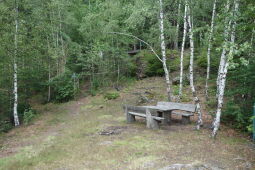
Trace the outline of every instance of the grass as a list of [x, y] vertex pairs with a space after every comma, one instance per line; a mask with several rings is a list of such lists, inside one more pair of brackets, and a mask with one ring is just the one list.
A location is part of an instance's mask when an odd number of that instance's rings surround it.
[[[137, 100], [138, 96], [132, 93], [144, 93], [149, 90], [153, 94], [152, 98], [157, 101], [166, 99], [164, 79], [158, 78], [149, 78], [135, 83], [123, 89], [119, 92], [120, 96], [113, 100], [105, 100], [103, 95], [89, 96], [79, 100], [61, 104], [38, 105], [37, 108], [41, 114], [31, 125], [18, 128], [0, 137], [0, 144], [1, 148], [0, 157], [0, 169], [22, 169], [26, 170], [35, 169], [158, 169], [176, 163], [202, 163], [211, 164], [229, 169], [236, 169], [242, 162], [232, 162], [237, 156], [241, 157], [248, 162], [254, 163], [255, 153], [249, 146], [250, 142], [245, 138], [235, 135], [230, 136], [227, 129], [221, 130], [217, 140], [212, 140], [209, 136], [210, 132], [207, 128], [200, 131], [193, 131], [195, 121], [190, 125], [181, 125], [175, 122], [170, 126], [163, 127], [159, 130], [152, 130], [146, 129], [144, 120], [139, 120], [132, 124], [127, 124], [121, 107], [123, 103], [134, 104]], [[110, 128], [120, 128], [121, 133], [113, 135], [100, 135], [100, 132]], [[189, 87], [184, 87], [185, 93]], [[187, 95], [187, 101], [191, 98]]]

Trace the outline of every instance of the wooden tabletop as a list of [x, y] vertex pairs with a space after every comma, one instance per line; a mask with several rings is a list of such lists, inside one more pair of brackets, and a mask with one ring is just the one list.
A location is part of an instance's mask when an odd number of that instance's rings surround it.
[[143, 107], [156, 110], [163, 111], [169, 111], [174, 110], [170, 107], [166, 106], [141, 106]]

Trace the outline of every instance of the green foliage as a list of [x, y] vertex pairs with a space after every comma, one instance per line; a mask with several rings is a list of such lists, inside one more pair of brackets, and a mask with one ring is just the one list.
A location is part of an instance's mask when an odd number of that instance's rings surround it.
[[115, 92], [107, 92], [104, 96], [105, 99], [110, 100], [116, 99], [120, 96], [119, 93]]
[[248, 66], [242, 66], [235, 70], [230, 71], [229, 76], [229, 84], [230, 84], [226, 92], [226, 95], [228, 98], [225, 109], [224, 108], [223, 115], [223, 120], [226, 122], [232, 122], [232, 125], [236, 128], [246, 131], [250, 128], [252, 123], [250, 120], [251, 116], [252, 118], [253, 106], [255, 102], [255, 85], [254, 87], [255, 78], [254, 74], [255, 70], [255, 59], [253, 58]]
[[148, 76], [160, 76], [164, 75], [164, 71], [162, 67], [162, 64], [152, 52], [147, 52], [143, 54], [144, 59], [143, 59], [146, 64], [147, 62], [145, 69], [145, 74]]
[[27, 125], [32, 121], [35, 116], [35, 112], [31, 109], [27, 109], [24, 111], [23, 122], [26, 126]]
[[250, 119], [250, 123], [247, 127], [248, 132], [253, 133], [255, 133], [254, 128], [253, 122], [255, 118], [255, 116], [252, 116]]
[[172, 91], [173, 95], [179, 95], [179, 86], [177, 85], [173, 85], [172, 87]]
[[0, 133], [3, 132], [7, 132], [11, 129], [12, 129], [13, 126], [10, 121], [6, 120], [1, 120], [0, 123]]
[[[167, 64], [170, 69], [171, 73], [173, 71], [179, 71], [180, 69], [180, 53], [178, 51], [174, 50], [168, 50], [166, 51], [167, 59]], [[184, 70], [188, 69], [189, 63], [189, 54], [185, 53], [184, 54], [183, 66]]]
[[17, 108], [19, 118], [22, 122], [24, 118], [24, 113], [26, 110], [30, 110], [31, 106], [30, 105], [27, 101], [24, 100], [22, 101], [18, 104], [18, 110]]
[[[207, 49], [201, 49], [201, 53], [199, 53], [199, 55], [197, 57], [195, 61], [198, 67], [206, 69], [207, 67]], [[210, 68], [212, 71], [216, 71], [218, 69], [219, 63], [219, 54], [215, 53], [212, 53], [211, 56], [211, 63]]]
[[[133, 73], [132, 75], [133, 75], [137, 72], [141, 72], [145, 76], [151, 77], [152, 76], [163, 76], [164, 74], [164, 72], [162, 64], [155, 55], [151, 52], [147, 50], [142, 50], [141, 52], [134, 56], [133, 61], [132, 69]], [[167, 64], [168, 68], [172, 71], [178, 71], [180, 67], [180, 58], [179, 53], [175, 50], [167, 50]], [[187, 69], [189, 64], [189, 60], [186, 56], [184, 59], [184, 69]], [[160, 54], [160, 50], [156, 53]]]
[[76, 90], [75, 89], [74, 85], [74, 81], [73, 81], [71, 72], [68, 71], [58, 76], [53, 79], [52, 80], [50, 84], [53, 88], [52, 97], [53, 100], [57, 102], [66, 102], [74, 98]]

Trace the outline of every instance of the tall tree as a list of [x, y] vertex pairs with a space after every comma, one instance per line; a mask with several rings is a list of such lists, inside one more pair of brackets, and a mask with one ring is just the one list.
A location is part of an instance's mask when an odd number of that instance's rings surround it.
[[13, 90], [14, 98], [13, 113], [15, 126], [19, 126], [20, 122], [19, 124], [18, 109], [18, 80], [17, 76], [18, 72], [17, 63], [18, 45], [18, 16], [19, 12], [18, 9], [18, 4], [17, 0], [15, 0], [15, 26], [14, 43], [14, 49], [13, 66], [14, 71], [13, 76]]
[[167, 67], [166, 60], [166, 47], [165, 43], [164, 28], [164, 17], [163, 4], [162, 0], [159, 0], [160, 10], [160, 15], [159, 19], [160, 27], [160, 34], [161, 46], [162, 58], [162, 62], [165, 75], [165, 77], [167, 88], [168, 100], [171, 101], [172, 99], [171, 89], [171, 85], [169, 71]]
[[197, 94], [194, 83], [194, 49], [194, 43], [193, 28], [193, 24], [191, 20], [191, 14], [190, 5], [189, 5], [186, 0], [187, 10], [187, 14], [189, 30], [190, 48], [190, 63], [189, 67], [190, 83], [191, 90], [194, 98], [197, 110], [198, 116], [197, 127], [196, 125], [197, 130], [199, 130], [201, 125], [203, 125], [202, 115], [200, 101], [197, 95]]
[[[226, 54], [221, 56], [222, 64], [219, 69], [220, 72], [218, 76], [219, 76], [217, 80], [218, 86], [218, 92], [219, 92], [217, 100], [218, 104], [217, 107], [215, 121], [214, 119], [213, 126], [212, 137], [216, 137], [217, 133], [218, 130], [220, 126], [220, 122], [223, 104], [224, 102], [224, 95], [226, 83], [227, 73], [228, 73], [228, 69], [230, 62], [230, 61], [233, 57], [234, 53], [235, 39], [235, 33], [237, 22], [236, 22], [239, 6], [239, 0], [234, 0], [234, 8], [232, 12], [232, 16], [230, 19], [229, 23], [233, 23], [231, 24], [233, 25], [229, 24], [229, 25], [225, 36], [230, 34], [230, 48], [227, 56]], [[228, 45], [229, 39], [228, 35], [224, 40], [228, 42], [224, 42]], [[230, 3], [228, 0], [227, 5], [227, 9], [229, 9]], [[227, 53], [226, 52], [228, 49], [223, 50], [223, 52]], [[228, 48], [225, 46], [223, 46], [223, 48]]]
[[184, 18], [183, 19], [184, 24], [183, 29], [183, 37], [181, 49], [180, 65], [180, 78], [179, 93], [179, 98], [183, 97], [182, 96], [183, 80], [183, 65], [184, 55], [185, 45], [187, 30], [187, 6], [188, 8], [187, 4], [187, 0], [185, 2]]
[[207, 74], [206, 78], [205, 93], [207, 101], [208, 99], [208, 82], [210, 78], [210, 68], [211, 60], [210, 62], [211, 58], [211, 52], [212, 40], [213, 36], [214, 26], [216, 11], [216, 6], [217, 0], [214, 0], [213, 9], [212, 16], [211, 25], [209, 33], [208, 44], [207, 59]]
[[220, 84], [220, 74], [223, 72], [226, 60], [227, 47], [226, 47], [228, 42], [230, 30], [229, 30], [231, 25], [231, 21], [232, 22], [227, 15], [229, 12], [230, 6], [230, 2], [231, 1], [227, 0], [225, 11], [225, 16], [226, 14], [224, 24], [224, 35], [223, 33], [224, 40], [223, 47], [220, 59], [220, 63], [219, 66], [217, 80], [216, 82], [217, 86], [216, 96], [217, 100], [220, 92], [220, 90], [219, 92]]

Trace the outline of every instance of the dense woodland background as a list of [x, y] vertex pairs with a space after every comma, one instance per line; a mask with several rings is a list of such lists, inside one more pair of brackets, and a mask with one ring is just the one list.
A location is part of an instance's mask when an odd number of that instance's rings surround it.
[[[32, 97], [44, 104], [48, 102], [66, 102], [73, 99], [77, 96], [81, 96], [81, 89], [86, 89], [82, 96], [95, 95], [100, 88], [107, 87], [120, 88], [122, 84], [133, 79], [139, 79], [151, 76], [164, 76], [164, 71], [161, 63], [147, 45], [132, 37], [111, 33], [118, 32], [136, 36], [150, 44], [161, 58], [161, 47], [159, 23], [159, 2], [154, 0], [18, 0], [14, 1], [0, 0], [0, 6], [0, 132], [6, 132], [14, 126], [14, 120], [13, 116], [15, 99], [14, 92], [15, 69], [17, 73], [18, 115], [21, 123], [27, 123], [37, 112], [32, 108], [31, 101]], [[227, 81], [222, 119], [226, 124], [242, 130], [251, 132], [252, 112], [252, 106], [255, 101], [255, 52], [254, 48], [255, 20], [255, 0], [239, 0], [239, 11], [233, 16], [226, 11], [226, 4], [230, 3], [230, 8], [234, 8], [235, 1], [217, 1], [214, 30], [211, 42], [211, 73], [209, 83], [209, 97], [206, 103], [213, 116], [217, 106], [216, 97], [216, 82], [222, 49], [234, 49], [232, 57], [229, 57], [229, 71], [227, 75]], [[185, 2], [189, 4], [193, 29], [195, 50], [194, 61], [195, 82], [202, 81], [206, 84], [207, 55], [214, 0], [164, 0], [163, 8], [164, 14], [164, 31], [167, 50], [167, 65], [170, 71], [170, 78], [174, 79], [171, 73], [180, 71], [180, 53], [183, 36]], [[236, 23], [235, 42], [231, 44], [224, 43], [224, 34], [226, 23], [226, 18]], [[184, 57], [184, 72], [188, 74], [190, 41], [187, 36]], [[141, 50], [135, 55], [127, 53], [135, 50]], [[178, 96], [178, 87], [173, 93]]]

